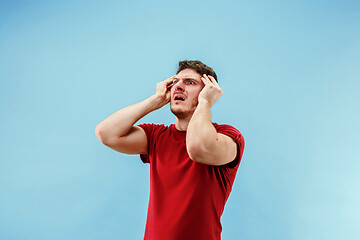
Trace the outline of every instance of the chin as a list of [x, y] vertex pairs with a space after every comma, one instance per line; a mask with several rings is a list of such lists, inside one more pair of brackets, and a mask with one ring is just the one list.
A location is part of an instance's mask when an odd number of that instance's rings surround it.
[[185, 110], [181, 109], [176, 106], [175, 107], [171, 106], [170, 108], [172, 113], [179, 119], [184, 119], [188, 118], [188, 117], [193, 115], [194, 111], [190, 110]]

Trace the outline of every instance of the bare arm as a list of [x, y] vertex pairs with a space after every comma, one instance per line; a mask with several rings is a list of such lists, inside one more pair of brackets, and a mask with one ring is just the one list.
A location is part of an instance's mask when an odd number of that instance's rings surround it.
[[97, 125], [95, 132], [98, 139], [105, 145], [119, 152], [130, 154], [147, 154], [147, 138], [143, 129], [134, 125], [136, 122], [147, 114], [155, 110], [160, 108], [168, 103], [170, 99], [170, 88], [172, 81], [172, 77], [157, 84], [156, 93], [150, 97], [133, 105], [126, 107], [116, 112]]
[[211, 112], [210, 110], [212, 106], [222, 95], [222, 91], [214, 78], [210, 76], [204, 76], [202, 79], [205, 85], [198, 98], [199, 102], [197, 107], [190, 121], [187, 129], [186, 142], [187, 150], [190, 157], [194, 161], [210, 165], [222, 165], [230, 162], [235, 159], [237, 152], [237, 147], [235, 142], [229, 137], [223, 134], [218, 133], [211, 122]]

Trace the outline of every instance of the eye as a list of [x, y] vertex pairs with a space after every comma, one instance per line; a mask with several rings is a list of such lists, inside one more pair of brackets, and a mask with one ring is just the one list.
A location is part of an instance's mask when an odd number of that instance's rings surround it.
[[174, 81], [173, 79], [173, 84], [175, 84], [180, 80], [176, 79]]
[[188, 79], [187, 84], [191, 85], [195, 84], [195, 82], [191, 80], [189, 80]]

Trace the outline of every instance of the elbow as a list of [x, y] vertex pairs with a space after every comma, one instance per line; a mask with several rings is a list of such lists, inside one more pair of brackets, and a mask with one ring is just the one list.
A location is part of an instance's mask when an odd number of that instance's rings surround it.
[[100, 123], [95, 129], [95, 134], [97, 138], [98, 138], [100, 142], [106, 146], [111, 148], [118, 145], [119, 143], [119, 138], [110, 134], [112, 133], [105, 130], [104, 131], [103, 125], [102, 127]]
[[102, 144], [107, 145], [106, 140], [105, 136], [104, 138], [104, 133], [102, 128], [101, 125], [102, 124], [100, 124], [96, 126], [95, 130], [95, 134], [96, 136]]
[[219, 164], [215, 155], [217, 146], [213, 144], [209, 143], [199, 142], [193, 142], [191, 143], [186, 145], [187, 149], [187, 152], [191, 160], [198, 163], [209, 165], [219, 165]]
[[191, 144], [187, 144], [187, 152], [191, 160], [192, 160], [199, 163], [204, 163], [203, 159], [204, 153], [204, 151], [203, 147], [199, 144], [193, 143], [189, 143]]
[[99, 141], [103, 143], [102, 136], [102, 131], [100, 125], [100, 124], [96, 126], [95, 130], [95, 134], [96, 136], [99, 140]]

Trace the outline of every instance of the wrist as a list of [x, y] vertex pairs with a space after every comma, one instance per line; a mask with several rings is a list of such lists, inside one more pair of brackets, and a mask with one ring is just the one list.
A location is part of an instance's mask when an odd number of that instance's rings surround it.
[[153, 111], [162, 107], [163, 99], [159, 96], [155, 94], [146, 99], [147, 103], [148, 107], [149, 105], [150, 111]]
[[201, 106], [202, 106], [206, 107], [211, 108], [212, 104], [210, 103], [211, 102], [205, 99], [199, 99], [198, 103], [198, 107]]

